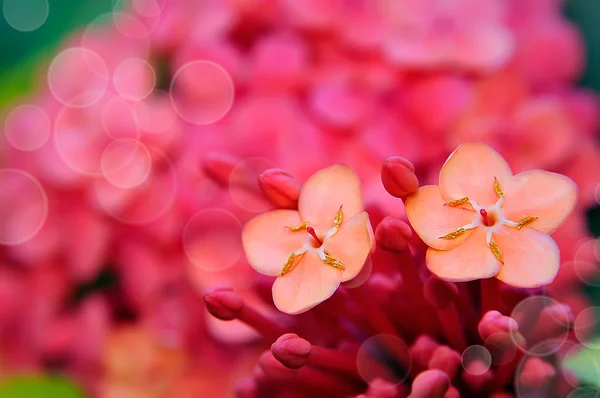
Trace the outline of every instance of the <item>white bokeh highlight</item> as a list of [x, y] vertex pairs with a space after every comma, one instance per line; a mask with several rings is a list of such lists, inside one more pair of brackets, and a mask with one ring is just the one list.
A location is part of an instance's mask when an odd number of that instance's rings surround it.
[[58, 54], [53, 60], [49, 68], [47, 77], [49, 87], [54, 97], [63, 104], [70, 107], [86, 107], [94, 104], [105, 94], [109, 80], [108, 70], [106, 64], [99, 54], [91, 50], [84, 47], [70, 47]]
[[7, 141], [16, 148], [22, 151], [33, 151], [38, 149], [44, 145], [50, 136], [51, 130], [51, 122], [47, 113], [41, 108], [35, 105], [29, 105], [27, 104], [18, 106], [12, 109], [5, 119], [4, 131]]
[[170, 91], [174, 107], [181, 118], [193, 124], [200, 125], [212, 124], [223, 118], [230, 110], [234, 101], [235, 91], [233, 80], [228, 72], [221, 66], [211, 61], [203, 60], [198, 60], [187, 63], [177, 70], [172, 79]]
[[22, 244], [32, 238], [40, 231], [48, 216], [48, 199], [44, 189], [37, 179], [27, 172], [17, 169], [0, 169], [0, 244], [9, 246]]
[[116, 91], [124, 98], [133, 101], [138, 101], [147, 97], [151, 94], [154, 88], [156, 80], [156, 75], [152, 66], [146, 60], [139, 58], [130, 58], [121, 62], [115, 69], [113, 77], [113, 84]]
[[232, 213], [223, 209], [214, 208], [202, 211], [191, 218], [183, 230], [183, 245], [186, 255], [194, 266], [205, 271], [213, 272], [222, 271], [234, 265], [242, 258], [243, 252], [241, 238], [242, 225], [239, 219]]
[[2, 6], [2, 13], [7, 23], [16, 30], [24, 32], [28, 32], [33, 31], [41, 27], [47, 20], [49, 13], [49, 5], [48, 0], [4, 0]]

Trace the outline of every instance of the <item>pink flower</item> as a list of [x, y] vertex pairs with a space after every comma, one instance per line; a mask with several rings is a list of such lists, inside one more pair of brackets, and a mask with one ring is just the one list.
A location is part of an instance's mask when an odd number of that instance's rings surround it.
[[406, 213], [414, 229], [429, 247], [426, 257], [426, 263], [431, 272], [444, 279], [454, 281], [467, 281], [495, 276], [506, 284], [518, 287], [537, 287], [551, 283], [559, 269], [560, 258], [558, 246], [549, 235], [562, 224], [575, 207], [577, 199], [577, 187], [572, 180], [564, 176], [540, 170], [531, 170], [513, 176], [510, 167], [498, 153], [482, 143], [468, 143], [457, 148], [448, 159], [440, 171], [439, 186], [424, 186], [406, 199]]
[[298, 203], [298, 210], [274, 210], [255, 217], [245, 225], [242, 234], [243, 247], [250, 265], [260, 273], [277, 277], [272, 289], [274, 303], [280, 311], [292, 314], [298, 314], [306, 311], [327, 299], [335, 292], [341, 282], [349, 281], [358, 275], [366, 260], [372, 246], [372, 233], [368, 215], [363, 209], [361, 186], [358, 178], [352, 169], [344, 165], [335, 165], [314, 174], [302, 187]]
[[385, 39], [384, 50], [388, 58], [393, 62], [410, 67], [431, 68], [447, 66], [457, 66], [469, 69], [484, 70], [496, 69], [504, 65], [512, 56], [514, 45], [513, 33], [503, 24], [504, 10], [500, 1], [481, 2], [472, 0], [461, 0], [449, 2], [437, 0], [405, 0], [396, 2], [388, 2], [390, 9], [385, 11], [390, 20], [392, 33]]

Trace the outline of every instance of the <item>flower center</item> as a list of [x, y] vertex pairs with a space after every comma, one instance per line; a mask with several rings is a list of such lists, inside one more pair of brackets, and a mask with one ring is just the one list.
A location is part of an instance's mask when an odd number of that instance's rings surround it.
[[[314, 239], [314, 241], [311, 241], [313, 247], [317, 248], [323, 245], [323, 241], [317, 236], [316, 232], [312, 226], [308, 226], [307, 225], [306, 230]], [[316, 243], [317, 245], [314, 244]]]
[[484, 209], [480, 209], [480, 213], [484, 225], [489, 227], [493, 226], [497, 222], [497, 218], [495, 212], [489, 213]]

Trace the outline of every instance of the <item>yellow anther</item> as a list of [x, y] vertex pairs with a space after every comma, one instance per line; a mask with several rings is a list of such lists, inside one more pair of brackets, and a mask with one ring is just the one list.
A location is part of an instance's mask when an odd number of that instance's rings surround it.
[[497, 259], [504, 265], [503, 256], [499, 248], [495, 242], [493, 241], [492, 240], [489, 244], [489, 246], [492, 252]]
[[443, 236], [439, 237], [439, 239], [452, 240], [457, 238], [462, 235], [466, 232], [466, 229], [461, 227], [462, 228], [459, 228], [455, 231], [449, 233]]
[[495, 178], [494, 181], [494, 188], [496, 195], [500, 198], [504, 197], [504, 194], [500, 185], [499, 181]]
[[292, 231], [298, 231], [306, 228], [309, 224], [308, 222], [304, 222], [303, 224], [296, 226], [289, 226], [288, 228]]
[[530, 216], [529, 216], [520, 220], [518, 223], [517, 229], [520, 230], [525, 226], [530, 223], [538, 219], [538, 217]]
[[469, 202], [469, 198], [467, 197], [463, 197], [463, 198], [455, 200], [453, 200], [444, 204], [446, 206], [455, 207], [466, 203]]
[[323, 260], [324, 263], [331, 266], [336, 269], [343, 271], [345, 268], [343, 264], [338, 260], [330, 256], [329, 254], [325, 253], [325, 260]]
[[336, 214], [333, 224], [333, 227], [338, 228], [340, 227], [343, 222], [343, 215], [342, 208], [340, 205], [340, 208]]
[[287, 262], [284, 265], [281, 274], [281, 276], [283, 276], [290, 272], [292, 268], [292, 266], [296, 257], [296, 253], [292, 253], [288, 258]]

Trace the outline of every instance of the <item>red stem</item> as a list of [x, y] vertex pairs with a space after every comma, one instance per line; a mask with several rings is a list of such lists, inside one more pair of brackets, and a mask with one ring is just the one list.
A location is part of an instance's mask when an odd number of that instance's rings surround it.
[[438, 309], [438, 315], [440, 319], [444, 335], [452, 347], [460, 352], [464, 351], [468, 345], [463, 330], [459, 314], [454, 304], [452, 304], [444, 309]]
[[253, 308], [245, 304], [238, 315], [238, 319], [250, 326], [260, 333], [264, 338], [270, 342], [274, 342], [278, 337], [288, 332], [277, 323], [271, 319], [265, 316]]
[[487, 279], [482, 279], [480, 284], [481, 306], [481, 313], [484, 314], [491, 310], [496, 309], [498, 302], [500, 290], [499, 282], [496, 278], [492, 277]]
[[318, 366], [345, 373], [357, 379], [362, 380], [356, 366], [357, 361], [356, 354], [345, 353], [332, 349], [313, 345], [308, 360], [311, 365]]

